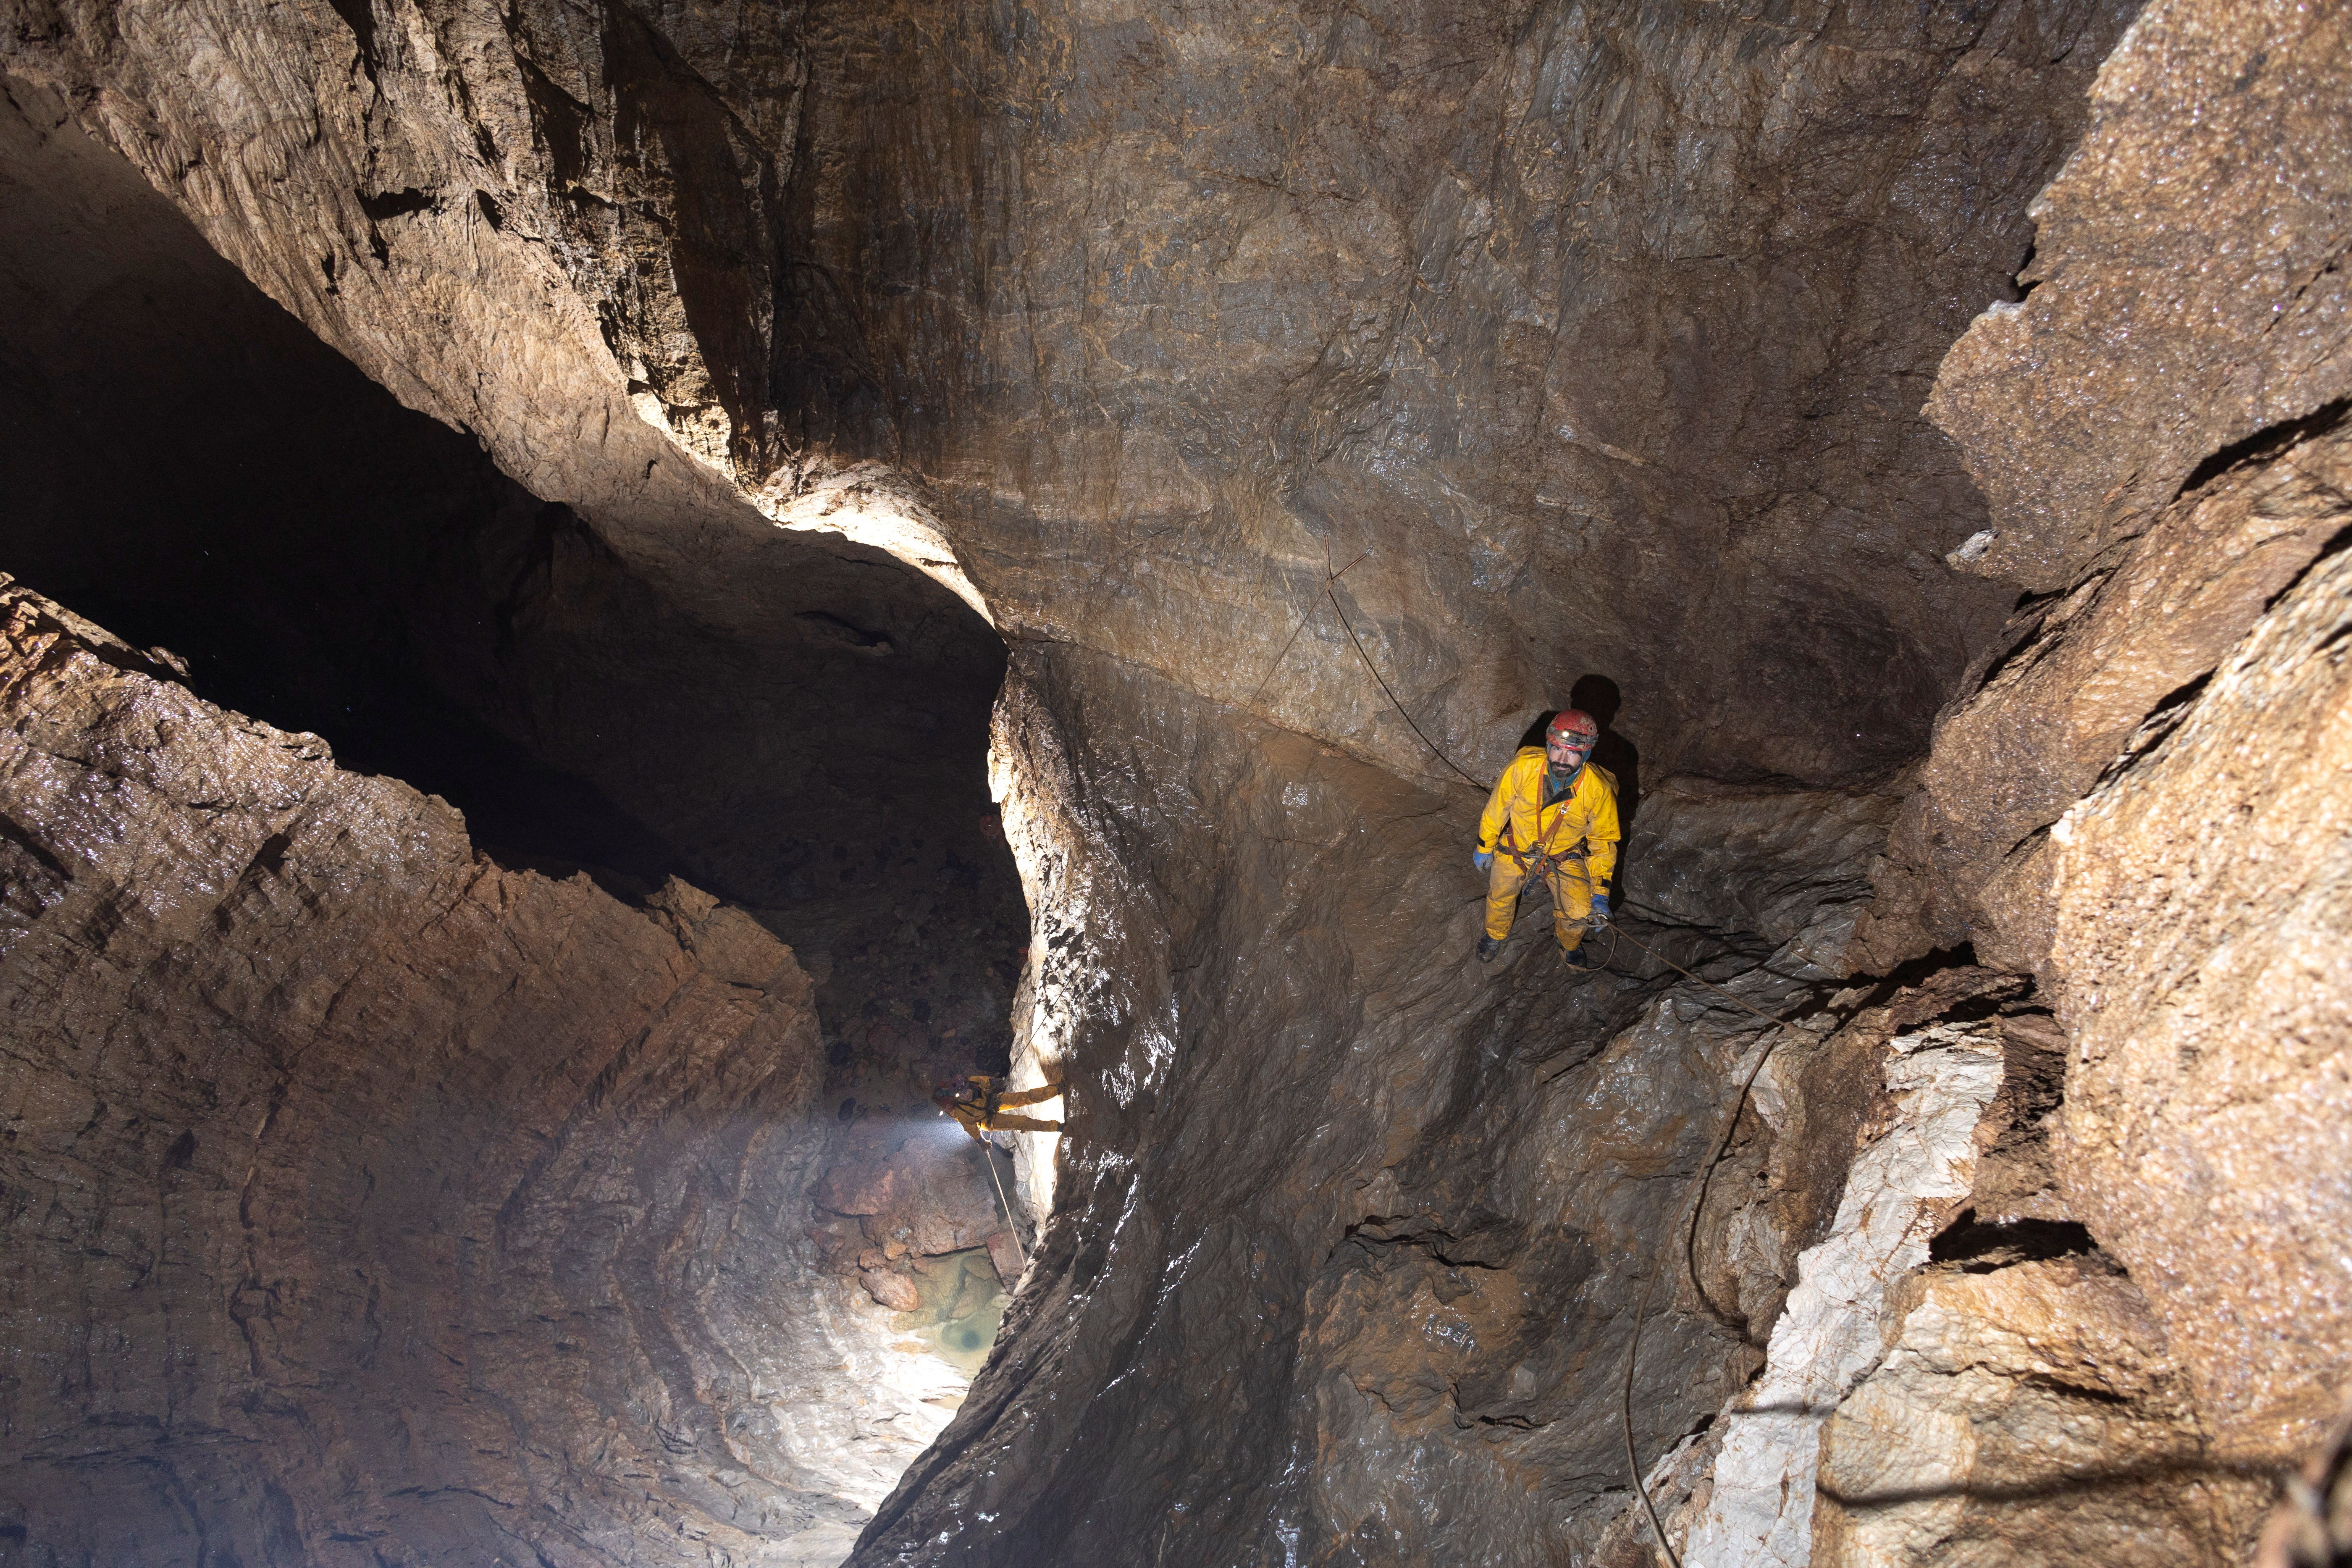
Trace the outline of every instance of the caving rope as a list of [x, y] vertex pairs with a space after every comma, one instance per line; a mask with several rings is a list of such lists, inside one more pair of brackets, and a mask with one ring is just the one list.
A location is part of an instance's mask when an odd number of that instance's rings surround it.
[[[1698, 1211], [1715, 1167], [1726, 1152], [1756, 1079], [1779, 1043], [1786, 1024], [1670, 959], [1610, 920], [1603, 920], [1613, 942], [1621, 937], [1660, 963], [1759, 1019], [1773, 1030], [1743, 1080], [1712, 1152], [1694, 1174], [1679, 1229], [1686, 1234], [1686, 1251], [1694, 1252]], [[1623, 1444], [1632, 1479], [1658, 1547], [1674, 1568], [1683, 1568], [1682, 1559], [1668, 1541], [1641, 1468], [1633, 1436], [1632, 1393], [1641, 1331], [1659, 1270], [1654, 1269], [1645, 1280], [1636, 1306], [1621, 1389]], [[1427, 736], [1373, 665], [1336, 596], [1335, 586], [1339, 574], [1329, 571], [1328, 558], [1324, 589], [1360, 660], [1388, 700], [1429, 750], [1452, 771], [1475, 786], [1485, 788]], [[1510, 846], [1507, 837], [1502, 846], [1525, 868], [1527, 858]], [[1565, 854], [1543, 858], [1555, 875]]]
[[[984, 1161], [989, 1170], [1006, 1218], [1009, 1231], [1013, 1238], [1024, 1274], [1027, 1265], [1026, 1251], [1020, 1236], [1018, 1221], [1011, 1207], [993, 1160], [994, 1146], [982, 1139]], [[995, 1108], [992, 1098], [988, 1110], [992, 1114]]]
[[[1785, 1024], [1665, 957], [1609, 921], [1612, 940], [1621, 935], [1654, 959], [1759, 1019], [1774, 1030], [1743, 1079], [1713, 1151], [1694, 1175], [1679, 1230], [1685, 1235], [1685, 1252], [1694, 1258], [1699, 1210], [1714, 1170], [1727, 1149], [1753, 1085], [1779, 1042]], [[1668, 1541], [1638, 1463], [1633, 1435], [1632, 1393], [1641, 1331], [1659, 1270], [1654, 1268], [1645, 1279], [1636, 1307], [1621, 1390], [1623, 1442], [1630, 1470], [1658, 1546], [1675, 1568], [1683, 1568], [1681, 1558]]]

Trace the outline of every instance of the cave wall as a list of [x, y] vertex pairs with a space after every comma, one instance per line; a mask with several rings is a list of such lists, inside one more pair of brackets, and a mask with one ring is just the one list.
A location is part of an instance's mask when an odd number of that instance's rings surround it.
[[493, 1561], [547, 1552], [577, 1562], [625, 1561], [641, 1540], [761, 1546], [768, 1561], [835, 1561], [860, 1512], [838, 1496], [856, 1443], [797, 1445], [835, 1405], [846, 1338], [825, 1331], [825, 1310], [772, 1293], [775, 1255], [806, 1255], [806, 1198], [826, 1136], [806, 1115], [824, 1071], [808, 980], [787, 950], [741, 914], [675, 880], [640, 910], [592, 885], [504, 869], [472, 849], [453, 810], [395, 782], [338, 771], [323, 742], [210, 708], [159, 664], [38, 596], [7, 584], [5, 697], [6, 1117], [6, 1531], [19, 1560], [159, 1563]]
[[2089, 4], [1933, 7], [1560, 5], [864, 7], [812, 10], [806, 108], [792, 208], [809, 307], [780, 316], [779, 394], [814, 447], [883, 447], [932, 479], [944, 525], [1003, 625], [1080, 642], [1407, 773], [1444, 773], [1360, 666], [1342, 613], [1422, 728], [1481, 777], [1498, 768], [1528, 721], [1586, 672], [1612, 676], [1657, 770], [1836, 781], [1908, 760], [1935, 706], [2000, 616], [2001, 595], [1941, 564], [1984, 515], [1950, 445], [1916, 411], [1938, 357], [2031, 250], [2024, 205], [2072, 143], [2090, 73], [2136, 7]]
[[[730, 13], [34, 6], [14, 0], [9, 60], [186, 210], [215, 246], [410, 405], [478, 430], [499, 464], [711, 624], [757, 624], [768, 605], [735, 571], [768, 518], [890, 537], [1023, 642], [999, 718], [998, 777], [1038, 919], [1017, 1016], [1024, 1068], [1069, 1078], [1076, 1136], [1028, 1157], [1023, 1188], [1055, 1211], [990, 1368], [866, 1533], [856, 1561], [1027, 1563], [1129, 1558], [1640, 1560], [1611, 1397], [1643, 1283], [1659, 1286], [1631, 1425], [1673, 1532], [1712, 1552], [1769, 1539], [1793, 1561], [2049, 1560], [2145, 1540], [2221, 1563], [2247, 1540], [2267, 1468], [2310, 1439], [2342, 1376], [2338, 1199], [2343, 969], [2340, 844], [2342, 21], [2282, 5], [2041, 5], [1376, 11], [834, 8]], [[1391, 701], [1480, 777], [1571, 679], [1612, 676], [1653, 787], [1626, 877], [1646, 940], [1791, 1022], [1769, 1035], [1636, 953], [1588, 980], [1524, 940], [1498, 971], [1470, 968], [1469, 788], [1450, 781]], [[1954, 1116], [1837, 1343], [1878, 1351], [1811, 1365], [1826, 1321], [1788, 1305], [1840, 1250], [1857, 1147], [1902, 1133], [1905, 1062], [1926, 1048], [1991, 1097]], [[1720, 1116], [1738, 1115], [1729, 1173], [1764, 1195], [1712, 1209], [1685, 1277], [1668, 1233]], [[1739, 1389], [1754, 1372], [1821, 1400], [1800, 1442], [1758, 1460]], [[1886, 787], [1947, 698], [1915, 790], [1896, 810]], [[1753, 1105], [1725, 1094], [1771, 1042]], [[1890, 816], [1873, 909], [1855, 906]]]
[[[1759, 1026], [1628, 952], [1621, 972], [1591, 979], [1560, 965], [1538, 909], [1495, 972], [1467, 963], [1478, 899], [1463, 851], [1478, 800], [1413, 783], [1081, 649], [1020, 652], [998, 713], [1000, 776], [1039, 920], [1024, 994], [1027, 1050], [1077, 1089], [1081, 1118], [1061, 1144], [1053, 1212], [996, 1354], [952, 1425], [869, 1525], [854, 1563], [1177, 1561], [1547, 1562], [1591, 1542], [1624, 1501], [1615, 1392], [1635, 1298], [1720, 1123], [1719, 1085], [1753, 1059]], [[1683, 1280], [1657, 1289], [1637, 1387], [1637, 1439], [1654, 1453], [1709, 1414], [1756, 1365], [1756, 1352]], [[1829, 1033], [1831, 975], [1769, 944], [1642, 928], [1768, 1010], [1812, 998]], [[1800, 1215], [1715, 1272], [1717, 1295], [1759, 1300], [1808, 1222]], [[1687, 831], [1703, 842], [1723, 817], [1695, 812]]]
[[[464, 901], [434, 943], [302, 900], [318, 878], [404, 878], [403, 897], [429, 911], [454, 896], [431, 875], [386, 872], [382, 835], [306, 840], [281, 878], [282, 844], [237, 884], [235, 873], [275, 838], [206, 824], [205, 802], [26, 786], [6, 807], [16, 842], [55, 851], [1, 875], [22, 916], [0, 982], [39, 1003], [9, 1013], [10, 1070], [33, 1107], [8, 1115], [23, 1158], [0, 1173], [17, 1226], [12, 1321], [32, 1358], [1, 1396], [0, 1557], [11, 1562], [491, 1560], [518, 1551], [511, 1510], [536, 1510], [519, 1536], [573, 1562], [695, 1549], [707, 1536], [766, 1562], [835, 1563], [907, 1463], [942, 1425], [976, 1365], [1019, 1253], [976, 1150], [935, 1124], [920, 1088], [943, 1071], [1001, 1065], [1024, 926], [1018, 885], [985, 789], [987, 706], [1003, 663], [1001, 643], [950, 594], [875, 551], [775, 535], [733, 562], [765, 617], [723, 628], [685, 612], [610, 549], [591, 524], [502, 475], [467, 435], [406, 410], [261, 294], [184, 217], [32, 91], [0, 103], [0, 557], [142, 643], [178, 740], [164, 764], [184, 773], [208, 738], [310, 731], [298, 795], [377, 797], [428, 826], [439, 858], [468, 863], [488, 912]], [[630, 1075], [631, 1006], [685, 962], [630, 935], [643, 920], [806, 969], [790, 1030], [751, 1030], [739, 1055], [771, 1057], [794, 1087], [769, 1094], [756, 1077], [666, 1045], [647, 1070], [670, 1076], [646, 1089]], [[344, 1273], [299, 1236], [256, 1264], [292, 1348], [223, 1361], [241, 1314], [275, 1310], [225, 1252], [255, 1084], [299, 1056], [324, 1152], [304, 1142], [266, 1152], [279, 1205], [366, 1267], [358, 1275], [365, 1331], [319, 1331], [349, 1300]], [[536, 1144], [551, 1117], [580, 1142], [500, 1235], [528, 1256], [492, 1256], [470, 1273], [400, 1232], [414, 1211], [436, 1237], [485, 1234], [463, 1216], [531, 1154], [506, 1144], [432, 1201], [372, 1207], [368, 1182], [420, 1161], [445, 1171], [444, 1142]], [[289, 985], [332, 984], [348, 967], [415, 967], [391, 1004], [320, 1026], [299, 1007], [224, 1024], [194, 980], [257, 964]], [[90, 934], [118, 897], [171, 897], [172, 878], [263, 887], [268, 927], [184, 921], [120, 973]], [[27, 763], [25, 711], [6, 710], [18, 773], [42, 754], [110, 758], [105, 703], [43, 710]], [[123, 1192], [168, 1188], [144, 1271], [73, 1260], [78, 1237], [121, 1253]], [[630, 1251], [601, 1273], [574, 1247], [623, 1235], [628, 1191], [677, 1266]], [[354, 1069], [422, 1049], [421, 1080], [320, 1110]], [[103, 1034], [110, 1009], [147, 1007], [137, 1056], [94, 1068], [76, 1032]], [[460, 1354], [450, 1377], [376, 1346], [387, 1313]], [[70, 847], [96, 837], [188, 837], [190, 866], [163, 854], [83, 864]], [[44, 1119], [94, 1095], [107, 1108], [79, 1135]], [[709, 1405], [733, 1423], [723, 1441], [677, 1442]], [[528, 941], [502, 952], [500, 907], [519, 904]], [[639, 1342], [684, 1324], [685, 1360]], [[431, 1454], [408, 1456], [399, 1430], [430, 1435]], [[254, 747], [235, 741], [234, 766], [251, 773]]]
[[967, 606], [875, 549], [760, 529], [724, 561], [741, 613], [725, 622], [695, 614], [579, 512], [536, 497], [499, 471], [476, 440], [401, 406], [252, 286], [126, 163], [64, 123], [20, 82], [26, 104], [0, 103], [0, 174], [9, 196], [0, 242], [0, 421], [12, 483], [0, 512], [0, 555], [17, 576], [137, 643], [172, 647], [208, 700], [329, 739], [346, 767], [397, 777], [464, 809], [472, 836], [510, 865], [588, 868], [625, 894], [643, 894], [675, 873], [745, 910], [794, 946], [818, 981], [836, 1077], [1002, 1064], [1026, 915], [984, 778], [987, 712], [1003, 667], [1002, 642]]
[[2345, 248], [2352, 211], [2346, 80], [2352, 79], [2352, 28], [2336, 9], [2169, 4], [2151, 7], [2102, 70], [2084, 144], [2036, 203], [2040, 235], [2031, 294], [1980, 319], [1948, 360], [1931, 403], [1994, 504], [1979, 568], [2026, 589], [2015, 617], [1941, 716], [1917, 792], [1901, 815], [1860, 943], [1873, 964], [1958, 941], [2036, 980], [2071, 1038], [2061, 1163], [2068, 1200], [2144, 1288], [2193, 1377], [2202, 1413], [2237, 1452], [2273, 1464], [2318, 1440], [2352, 1376], [2352, 1279], [2334, 1241], [2346, 1206], [2344, 1058], [2352, 961], [2344, 917], [2344, 540], [2352, 517], [2352, 361]]
[[[478, 432], [501, 467], [535, 494], [575, 507], [698, 614], [753, 614], [721, 564], [760, 513], [871, 534], [985, 603], [1008, 629], [1082, 642], [1406, 771], [1443, 771], [1353, 669], [1343, 612], [1420, 723], [1475, 772], [1495, 763], [1554, 689], [1594, 669], [1614, 676], [1669, 767], [1828, 781], [1885, 769], [1916, 752], [1928, 714], [1999, 617], [2000, 595], [1940, 563], [1983, 520], [1951, 445], [1914, 412], [1936, 360], [1979, 307], [2007, 293], [2031, 243], [2022, 208], [2080, 128], [2082, 87], [2132, 9], [2119, 1], [1933, 9], [1790, 5], [1749, 18], [1707, 5], [1276, 12], [761, 5], [729, 13], [425, 5], [150, 9], [14, 0], [10, 68], [63, 96], [78, 122], [130, 159], [261, 287], [409, 405]], [[817, 519], [802, 503], [877, 461], [912, 472], [914, 491], [878, 482]], [[1323, 573], [1346, 567], [1338, 610], [1321, 601]]]

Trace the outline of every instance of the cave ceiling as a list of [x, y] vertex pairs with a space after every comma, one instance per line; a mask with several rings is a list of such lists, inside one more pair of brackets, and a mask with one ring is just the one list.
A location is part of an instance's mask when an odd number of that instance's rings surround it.
[[2032, 239], [2024, 207], [2080, 131], [2087, 78], [2135, 8], [2126, 3], [1914, 6], [475, 6], [435, 1], [375, 8], [20, 6], [10, 68], [46, 84], [185, 208], [225, 255], [406, 403], [471, 430], [533, 492], [573, 505], [724, 617], [725, 574], [694, 566], [739, 549], [748, 512], [845, 511], [981, 598], [1007, 635], [1080, 643], [1401, 769], [1444, 771], [1362, 668], [1342, 617], [1421, 728], [1479, 772], [1578, 676], [1611, 678], [1662, 764], [1722, 775], [1825, 781], [1879, 773], [1915, 755], [1943, 692], [2000, 619], [2002, 594], [1943, 563], [1985, 520], [1953, 446], [1919, 412], [1937, 359], [1975, 313], [2015, 291]]

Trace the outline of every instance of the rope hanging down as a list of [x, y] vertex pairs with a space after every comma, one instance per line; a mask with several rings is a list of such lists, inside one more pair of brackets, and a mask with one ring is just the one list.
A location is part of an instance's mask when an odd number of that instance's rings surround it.
[[1008, 1223], [1008, 1229], [1015, 1243], [1024, 1273], [1027, 1262], [1025, 1247], [1021, 1240], [1017, 1219], [1011, 1207], [993, 1161], [994, 1146], [983, 1144], [984, 1160], [989, 1169]]
[[[1670, 960], [1612, 922], [1608, 923], [1613, 940], [1621, 935], [1660, 963], [1748, 1013], [1775, 1030], [1743, 1080], [1712, 1152], [1695, 1174], [1678, 1229], [1694, 1261], [1697, 1215], [1713, 1171], [1726, 1152], [1754, 1084], [1781, 1037], [1782, 1022]], [[1683, 1568], [1682, 1560], [1667, 1539], [1638, 1462], [1633, 1434], [1632, 1394], [1641, 1332], [1659, 1270], [1654, 1269], [1644, 1281], [1634, 1315], [1621, 1391], [1623, 1443], [1629, 1468], [1657, 1544], [1674, 1568]]]
[[1336, 578], [1326, 578], [1326, 593], [1359, 657], [1392, 705], [1422, 742], [1441, 762], [1475, 788], [1483, 789], [1487, 787], [1458, 765], [1422, 730], [1373, 665], [1336, 596]]
[[[1336, 583], [1371, 553], [1368, 548], [1346, 566], [1333, 571], [1327, 541], [1324, 587], [1327, 597], [1363, 665], [1391, 704], [1430, 752], [1472, 787], [1482, 790], [1488, 787], [1462, 768], [1423, 731], [1373, 664], [1336, 595]], [[1253, 705], [1295, 643], [1312, 613], [1312, 605], [1300, 616], [1286, 642], [1250, 696]]]
[[[1658, 1272], [1652, 1270], [1638, 1299], [1621, 1391], [1624, 1447], [1632, 1478], [1659, 1548], [1674, 1568], [1683, 1568], [1682, 1559], [1668, 1542], [1639, 1464], [1633, 1436], [1632, 1396], [1641, 1332]], [[1687, 1251], [1694, 1251], [1697, 1211], [1713, 1171], [1727, 1150], [1753, 1085], [1781, 1037], [1775, 1032], [1745, 1077], [1712, 1153], [1695, 1174], [1679, 1229], [1685, 1234]], [[1423, 732], [1372, 663], [1337, 598], [1334, 586], [1339, 574], [1330, 572], [1327, 547], [1326, 594], [1360, 658], [1388, 700], [1429, 750], [1453, 772], [1478, 789], [1488, 787], [1468, 773]], [[1778, 1032], [1783, 1023], [1664, 955], [1612, 921], [1606, 922], [1613, 942], [1621, 936], [1660, 963], [1752, 1016]]]

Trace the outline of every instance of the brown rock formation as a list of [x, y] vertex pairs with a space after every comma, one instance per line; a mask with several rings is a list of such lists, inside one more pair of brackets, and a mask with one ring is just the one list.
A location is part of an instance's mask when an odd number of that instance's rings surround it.
[[829, 1379], [822, 1333], [761, 1289], [768, 1253], [805, 1251], [797, 1216], [823, 1138], [795, 1129], [823, 1072], [809, 984], [788, 951], [743, 916], [677, 882], [640, 912], [590, 885], [508, 871], [472, 852], [455, 812], [395, 783], [338, 772], [322, 744], [206, 707], [152, 661], [25, 590], [4, 586], [7, 925], [0, 968], [9, 1057], [8, 1485], [17, 1538], [89, 1561], [374, 1562], [373, 1542], [411, 1559], [494, 1558], [546, 1548], [593, 1561], [619, 1535], [656, 1526], [634, 1500], [651, 1479], [677, 1508], [657, 1525], [681, 1538], [823, 1537], [856, 1515], [786, 1451], [778, 1418]]
[[[2131, 7], [2004, 4], [1962, 17], [1813, 8], [1757, 24], [1720, 10], [1388, 13], [1352, 19], [1221, 5], [1178, 26], [1052, 6], [1020, 22], [874, 5], [748, 9], [729, 20], [621, 8], [593, 27], [555, 8], [487, 15], [438, 0], [414, 13], [18, 7], [10, 68], [61, 93], [262, 287], [407, 403], [471, 429], [533, 493], [572, 505], [697, 612], [739, 622], [748, 610], [710, 566], [751, 508], [780, 514], [841, 466], [877, 458], [910, 466], [932, 485], [943, 539], [887, 497], [833, 521], [977, 584], [1005, 628], [1078, 641], [1411, 772], [1436, 765], [1357, 667], [1338, 617], [1348, 615], [1421, 723], [1475, 768], [1496, 762], [1549, 692], [1597, 668], [1635, 692], [1662, 766], [1831, 779], [1901, 762], [1997, 613], [1997, 595], [1936, 566], [1982, 517], [1948, 445], [1912, 412], [1934, 361], [2027, 252], [2023, 205], [2073, 138], [2084, 79]], [[221, 60], [237, 92], [190, 91], [185, 59]], [[1360, 557], [1328, 605], [1322, 575]]]
[[1949, 1265], [1912, 1277], [1895, 1308], [1895, 1335], [1880, 1364], [1838, 1409], [1824, 1433], [1813, 1561], [1826, 1565], [1993, 1562], [2227, 1562], [2238, 1557], [2267, 1487], [2215, 1468], [2187, 1385], [2141, 1293], [2094, 1259], [2065, 1258], [1977, 1272]]
[[[2346, 22], [2336, 9], [2210, 0], [1945, 6], [1119, 7], [471, 8], [459, 0], [269, 7], [0, 0], [23, 100], [122, 153], [250, 278], [412, 406], [471, 429], [532, 498], [571, 509], [517, 622], [541, 640], [467, 710], [745, 879], [716, 889], [837, 955], [908, 954], [966, 914], [961, 849], [900, 850], [901, 816], [873, 814], [872, 901], [789, 916], [813, 864], [737, 772], [685, 765], [761, 693], [896, 658], [908, 628], [847, 608], [848, 553], [800, 584], [762, 518], [864, 537], [980, 603], [1015, 644], [992, 765], [1036, 924], [1013, 1017], [1021, 1067], [1068, 1082], [1074, 1139], [1023, 1151], [1015, 1192], [1048, 1215], [994, 1355], [858, 1542], [856, 1563], [1622, 1562], [1647, 1552], [1621, 1431], [1696, 1568], [1841, 1560], [2039, 1561], [2143, 1543], [2217, 1563], [2245, 1545], [2263, 1468], [2318, 1436], [2347, 1368], [2344, 821]], [[244, 1561], [537, 1551], [549, 1563], [846, 1551], [842, 1478], [911, 1450], [842, 1393], [826, 1314], [898, 1308], [976, 1336], [1007, 1244], [967, 1184], [931, 1182], [882, 1089], [845, 1084], [830, 1173], [799, 1133], [816, 1079], [752, 1070], [772, 938], [677, 883], [645, 911], [482, 861], [415, 795], [279, 757], [322, 796], [425, 825], [361, 861], [268, 826], [219, 847], [210, 784], [146, 784], [194, 854], [144, 854], [148, 795], [42, 789], [113, 732], [97, 699], [31, 744], [9, 888], [31, 973], [134, 1037], [158, 1009], [201, 1034], [154, 1081], [218, 1085], [219, 1124], [144, 1109], [59, 1194], [212, 1181], [203, 1343], [247, 1349], [173, 1384], [138, 1336], [58, 1362], [42, 1431], [107, 1432], [121, 1389], [203, 1410], [136, 1470], [32, 1450], [44, 1546], [102, 1516], [145, 1539], [223, 1529]], [[1608, 973], [1576, 973], [1528, 936], [1480, 969], [1466, 847], [1482, 778], [1544, 707], [1581, 690], [1623, 695], [1610, 741], [1638, 795]], [[923, 1005], [979, 1030], [985, 966], [951, 958], [825, 1027], [852, 1067], [923, 1060]], [[97, 1080], [132, 1058], [39, 1047], [25, 1148], [70, 1147], [148, 1091]], [[94, 1289], [103, 1217], [46, 1247], [21, 1311], [50, 1332], [123, 1322], [139, 1278]], [[335, 1338], [319, 1235], [360, 1273], [446, 1279], [399, 1341]], [[257, 737], [81, 632], [72, 679], [247, 756]], [[262, 1025], [308, 1005], [318, 1031], [418, 1016], [425, 1064], [379, 1085], [360, 1035], [297, 1059]], [[589, 655], [659, 672], [601, 726], [541, 697], [559, 665]], [[382, 1201], [343, 1157], [409, 1125], [438, 1129]], [[583, 965], [588, 1045], [531, 1026], [562, 963]], [[662, 1053], [620, 1043], [677, 994], [721, 1020]], [[498, 892], [505, 949], [450, 934], [475, 885]], [[668, 678], [688, 645], [742, 655], [740, 684]], [[379, 990], [311, 984], [383, 950]], [[257, 1124], [296, 1152], [232, 1170]]]
[[1994, 501], [1994, 542], [1978, 563], [2033, 589], [2000, 647], [1946, 711], [1858, 942], [1865, 964], [1968, 940], [1979, 953], [2036, 978], [2071, 1038], [2057, 1165], [2067, 1201], [2147, 1292], [2207, 1420], [2231, 1452], [2272, 1464], [2320, 1437], [2352, 1382], [2352, 1279], [2335, 1239], [2351, 1196], [2336, 1175], [2352, 1159], [2343, 1068], [2352, 973], [2343, 857], [2347, 689], [2336, 656], [2347, 604], [2341, 543], [2352, 519], [2351, 304], [2340, 254], [2352, 216], [2350, 24], [2335, 9], [2174, 4], [2153, 5], [2102, 72], [2084, 146], [2045, 194], [2032, 296], [1981, 318], [1948, 363], [1932, 405]]

